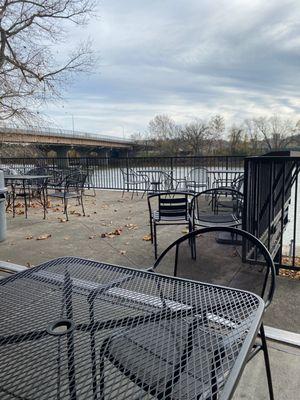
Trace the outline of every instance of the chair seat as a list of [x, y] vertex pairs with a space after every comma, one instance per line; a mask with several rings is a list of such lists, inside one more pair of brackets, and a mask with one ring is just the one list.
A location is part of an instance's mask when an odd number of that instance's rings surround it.
[[52, 193], [48, 193], [48, 197], [63, 198], [67, 198], [65, 199], [71, 198], [75, 198], [80, 196], [80, 194], [76, 192], [70, 192], [66, 193], [62, 192], [56, 192]]
[[160, 214], [158, 210], [152, 213], [152, 217], [155, 222], [162, 221], [184, 221], [188, 222], [189, 220], [189, 214], [187, 217], [178, 215], [171, 215], [171, 214], [168, 216], [160, 216]]
[[189, 187], [207, 187], [207, 183], [192, 182], [188, 182], [185, 184]]
[[208, 226], [220, 225], [225, 226], [236, 226], [241, 224], [241, 220], [232, 214], [210, 214], [212, 215], [205, 214], [201, 215], [201, 214], [195, 217], [195, 225]]
[[[223, 339], [220, 334], [208, 333], [199, 326], [193, 330], [194, 334], [189, 337], [190, 354], [186, 358], [185, 351], [187, 344], [188, 330], [191, 323], [195, 324], [195, 318], [188, 317], [178, 320], [174, 319], [173, 324], [168, 321], [153, 322], [124, 330], [111, 336], [106, 344], [104, 352], [106, 358], [113, 364], [117, 362], [118, 366], [133, 380], [141, 380], [144, 387], [150, 387], [151, 394], [157, 397], [165, 391], [167, 384], [169, 395], [162, 398], [182, 399], [193, 398], [209, 399], [211, 395], [211, 371], [214, 355], [214, 351], [219, 349]], [[218, 372], [218, 380], [220, 385], [226, 374], [226, 369], [231, 364], [227, 359], [227, 365], [223, 365]], [[173, 351], [168, 350], [176, 348], [175, 357]], [[174, 374], [178, 376], [174, 382]], [[200, 372], [195, 374], [195, 370]]]
[[138, 184], [145, 183], [148, 181], [142, 180], [135, 180], [133, 181], [124, 181], [125, 184]]

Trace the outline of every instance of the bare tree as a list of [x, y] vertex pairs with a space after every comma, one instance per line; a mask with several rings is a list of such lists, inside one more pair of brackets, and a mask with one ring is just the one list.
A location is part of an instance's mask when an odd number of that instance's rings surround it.
[[229, 130], [229, 134], [230, 152], [231, 155], [235, 155], [239, 154], [243, 152], [243, 142], [245, 134], [243, 127], [241, 126], [232, 125]]
[[58, 97], [63, 84], [76, 72], [85, 71], [91, 66], [93, 59], [89, 42], [82, 43], [75, 49], [62, 61], [57, 60], [59, 53], [58, 49], [66, 35], [66, 30], [69, 24], [85, 24], [95, 7], [97, 0], [0, 0], [0, 120], [15, 118], [24, 120], [33, 113], [34, 108], [48, 99]]
[[149, 136], [155, 143], [156, 148], [164, 155], [177, 155], [179, 151], [180, 135], [180, 127], [176, 124], [174, 120], [167, 115], [157, 115], [150, 121], [148, 130], [149, 132]]
[[225, 123], [224, 118], [220, 115], [217, 114], [211, 118], [209, 122], [210, 130], [215, 139], [219, 139], [224, 134], [225, 130]]
[[193, 122], [187, 124], [182, 128], [181, 135], [184, 145], [187, 149], [192, 155], [201, 155], [207, 150], [209, 143], [211, 139], [211, 131], [209, 126], [204, 120], [198, 119]]
[[277, 116], [273, 116], [269, 118], [262, 117], [251, 120], [253, 125], [253, 130], [263, 141], [267, 150], [278, 150], [286, 148], [291, 142], [295, 133], [297, 130], [297, 126], [293, 124], [290, 120], [281, 118]]

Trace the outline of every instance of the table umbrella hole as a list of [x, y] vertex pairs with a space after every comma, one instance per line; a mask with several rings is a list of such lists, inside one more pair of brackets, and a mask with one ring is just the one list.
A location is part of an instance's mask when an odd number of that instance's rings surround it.
[[63, 335], [69, 333], [73, 330], [74, 326], [74, 324], [72, 320], [66, 319], [62, 319], [50, 324], [47, 328], [47, 332], [52, 335], [58, 336]]

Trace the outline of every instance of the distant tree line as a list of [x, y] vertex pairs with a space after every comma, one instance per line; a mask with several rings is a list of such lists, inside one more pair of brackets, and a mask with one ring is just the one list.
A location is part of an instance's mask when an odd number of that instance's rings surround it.
[[146, 132], [133, 135], [143, 154], [148, 155], [176, 156], [183, 155], [199, 156], [204, 155], [252, 155], [259, 154], [270, 151], [282, 150], [291, 147], [296, 147], [300, 146], [300, 120], [296, 124], [289, 120], [276, 116], [247, 119], [239, 125], [233, 124], [226, 128], [224, 117], [219, 115], [215, 115], [208, 120], [197, 118], [186, 124], [177, 124], [172, 118], [167, 115], [157, 115], [150, 121]]

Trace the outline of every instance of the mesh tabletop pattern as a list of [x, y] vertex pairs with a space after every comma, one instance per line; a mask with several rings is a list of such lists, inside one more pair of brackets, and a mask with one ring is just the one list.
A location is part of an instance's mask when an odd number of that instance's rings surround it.
[[250, 293], [160, 275], [71, 257], [65, 257], [48, 262], [0, 281], [0, 400], [89, 399], [95, 400], [114, 399], [212, 399], [227, 398], [233, 387], [257, 332], [262, 315], [264, 305], [261, 299]]

